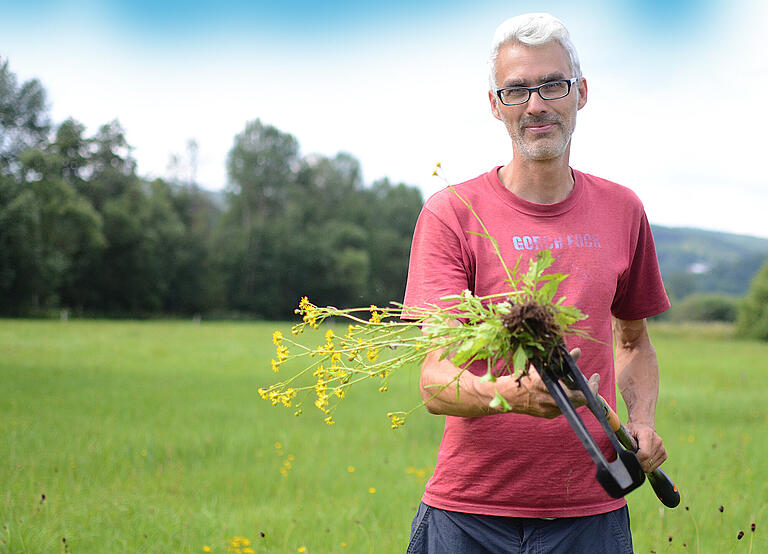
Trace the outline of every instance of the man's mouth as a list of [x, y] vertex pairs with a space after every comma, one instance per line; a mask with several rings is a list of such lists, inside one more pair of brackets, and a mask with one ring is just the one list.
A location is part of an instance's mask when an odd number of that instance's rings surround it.
[[537, 123], [525, 125], [524, 129], [530, 132], [537, 133], [542, 133], [550, 131], [554, 129], [558, 125], [554, 122], [543, 122], [541, 123]]

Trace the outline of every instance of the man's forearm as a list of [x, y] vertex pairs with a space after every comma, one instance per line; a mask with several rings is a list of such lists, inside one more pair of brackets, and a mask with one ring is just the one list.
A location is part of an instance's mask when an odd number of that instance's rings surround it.
[[[485, 381], [468, 371], [462, 371], [446, 359], [440, 360], [440, 351], [430, 353], [423, 364], [420, 383], [422, 397], [428, 410], [434, 414], [468, 417], [476, 417], [505, 412], [504, 404], [491, 407], [491, 401], [496, 397], [497, 393], [503, 397], [512, 412], [553, 419], [562, 413], [535, 368], [531, 367], [528, 374], [516, 379], [509, 375], [499, 376], [495, 382]], [[583, 393], [565, 388], [565, 392], [575, 406], [584, 405], [585, 399]], [[590, 385], [597, 393], [598, 381], [591, 379]]]
[[[477, 417], [504, 411], [499, 407], [492, 409], [489, 405], [498, 389], [497, 383], [484, 382], [469, 371], [463, 372], [447, 359], [440, 360], [440, 352], [434, 352], [429, 354], [422, 368], [420, 384], [421, 394], [428, 411], [433, 414], [448, 415], [466, 417]], [[502, 388], [509, 378], [500, 378]], [[457, 387], [459, 392], [457, 397]]]
[[616, 354], [616, 372], [618, 388], [627, 406], [629, 423], [644, 424], [655, 428], [655, 413], [659, 387], [659, 369], [656, 353], [651, 343], [644, 320], [629, 322], [617, 320], [614, 324], [614, 331]]

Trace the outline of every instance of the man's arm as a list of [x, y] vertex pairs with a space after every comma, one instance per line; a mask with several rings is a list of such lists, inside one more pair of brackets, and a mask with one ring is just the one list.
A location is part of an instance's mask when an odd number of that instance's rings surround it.
[[[531, 365], [528, 375], [522, 377], [519, 382], [509, 375], [499, 376], [495, 382], [485, 381], [468, 371], [464, 371], [457, 381], [451, 382], [461, 370], [448, 359], [440, 359], [442, 351], [428, 353], [422, 366], [420, 382], [421, 395], [429, 412], [435, 414], [468, 417], [475, 417], [503, 413], [504, 408], [500, 406], [492, 409], [489, 405], [497, 392], [505, 398], [510, 405], [513, 412], [548, 418], [557, 417], [561, 412], [536, 370]], [[564, 388], [574, 405], [582, 405], [586, 403], [583, 393]], [[596, 393], [600, 378], [596, 373], [590, 380], [591, 387]], [[577, 358], [580, 352], [575, 350], [572, 354]], [[451, 383], [446, 389], [439, 386]], [[458, 400], [456, 391], [457, 385], [459, 389]]]
[[651, 343], [645, 319], [639, 320], [624, 320], [613, 318], [613, 331], [615, 347], [615, 361], [617, 385], [628, 409], [628, 419], [627, 428], [637, 441], [639, 449], [637, 455], [644, 470], [649, 473], [667, 459], [667, 455], [660, 436], [655, 431], [655, 412], [659, 386], [659, 368], [655, 350]]

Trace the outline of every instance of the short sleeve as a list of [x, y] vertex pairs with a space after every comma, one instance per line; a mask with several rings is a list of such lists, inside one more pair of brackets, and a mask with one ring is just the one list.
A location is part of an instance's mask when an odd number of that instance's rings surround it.
[[420, 215], [415, 228], [411, 249], [405, 298], [403, 303], [405, 307], [423, 307], [429, 304], [439, 304], [440, 298], [458, 293], [470, 287], [470, 276], [467, 251], [460, 236], [425, 206]]
[[663, 284], [651, 230], [644, 211], [638, 225], [637, 239], [630, 254], [630, 264], [626, 271], [620, 276], [615, 296], [611, 308], [612, 314], [619, 319], [630, 320], [638, 320], [653, 316], [665, 311], [671, 306]]

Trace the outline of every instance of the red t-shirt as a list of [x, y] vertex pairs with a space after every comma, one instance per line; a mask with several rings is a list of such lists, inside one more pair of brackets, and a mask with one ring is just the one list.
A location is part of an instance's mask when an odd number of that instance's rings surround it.
[[[600, 392], [614, 408], [616, 403], [612, 345], [611, 314], [620, 319], [637, 320], [661, 313], [670, 305], [662, 283], [651, 231], [642, 204], [632, 191], [614, 183], [574, 170], [574, 191], [562, 202], [550, 205], [535, 204], [517, 197], [502, 185], [496, 169], [454, 187], [470, 203], [500, 247], [505, 262], [511, 268], [519, 258], [521, 271], [527, 271], [529, 259], [542, 249], [549, 249], [556, 260], [548, 272], [569, 274], [557, 292], [567, 304], [577, 306], [590, 317], [580, 324], [594, 340], [566, 337], [567, 348], [581, 347], [579, 365], [588, 379], [595, 371], [601, 374]], [[623, 507], [625, 499], [612, 499], [595, 480], [595, 466], [563, 416], [551, 420], [513, 413], [471, 418], [447, 416], [433, 476], [429, 480], [422, 500], [430, 506], [460, 512], [519, 517], [572, 517], [602, 513]], [[418, 306], [467, 289], [480, 296], [506, 291], [505, 274], [488, 240], [471, 233], [483, 231], [474, 216], [450, 190], [444, 189], [428, 199], [421, 213], [414, 233], [404, 305]], [[612, 449], [601, 427], [585, 406], [578, 412], [607, 456]], [[474, 374], [483, 375], [488, 365], [483, 360], [469, 368]]]

